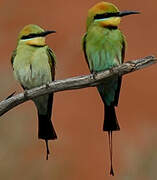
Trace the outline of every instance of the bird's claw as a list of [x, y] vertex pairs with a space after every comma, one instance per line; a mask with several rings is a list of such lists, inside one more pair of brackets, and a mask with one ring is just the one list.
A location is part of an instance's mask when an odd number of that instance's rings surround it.
[[111, 67], [110, 70], [111, 73], [115, 72], [114, 71], [114, 67]]
[[94, 80], [96, 80], [97, 72], [93, 72], [92, 75], [94, 76], [92, 76]]
[[50, 87], [49, 83], [46, 83], [46, 88], [49, 88]]
[[28, 97], [28, 93], [26, 89], [24, 92], [24, 97], [27, 98]]

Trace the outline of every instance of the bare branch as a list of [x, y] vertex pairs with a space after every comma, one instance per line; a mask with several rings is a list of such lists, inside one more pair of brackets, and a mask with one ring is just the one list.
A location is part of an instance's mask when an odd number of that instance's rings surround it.
[[54, 81], [48, 84], [29, 90], [28, 90], [23, 93], [18, 94], [13, 96], [10, 96], [6, 99], [0, 102], [0, 116], [1, 116], [8, 111], [18, 105], [33, 98], [43, 95], [48, 94], [52, 92], [56, 92], [68, 90], [77, 89], [96, 86], [101, 83], [105, 79], [114, 75], [122, 75], [141, 69], [149, 66], [153, 64], [157, 63], [157, 59], [153, 56], [149, 56], [144, 58], [132, 61], [129, 61], [111, 69], [100, 72], [101, 73], [87, 75], [79, 76], [71, 78], [66, 78], [68, 79]]

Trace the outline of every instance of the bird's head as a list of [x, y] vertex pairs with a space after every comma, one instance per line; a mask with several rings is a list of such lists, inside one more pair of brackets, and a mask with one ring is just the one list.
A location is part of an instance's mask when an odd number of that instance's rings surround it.
[[94, 23], [96, 25], [104, 27], [116, 27], [120, 24], [121, 18], [122, 17], [128, 15], [135, 14], [139, 14], [139, 12], [133, 11], [124, 11], [120, 12], [119, 10], [114, 4], [102, 1], [98, 3], [91, 8], [90, 8], [88, 12], [87, 23], [87, 29], [88, 29], [90, 25]]
[[30, 25], [26, 25], [20, 32], [18, 36], [18, 43], [21, 42], [22, 42], [28, 45], [40, 46], [44, 46], [46, 44], [45, 41], [45, 36], [51, 33], [55, 33], [55, 31], [46, 31], [40, 27], [36, 25], [32, 24], [28, 24]]

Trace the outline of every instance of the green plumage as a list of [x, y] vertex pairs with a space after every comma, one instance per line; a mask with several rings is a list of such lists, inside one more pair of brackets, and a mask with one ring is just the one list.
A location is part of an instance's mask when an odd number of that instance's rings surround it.
[[[29, 89], [40, 86], [44, 84], [48, 83], [54, 80], [55, 70], [55, 56], [50, 48], [47, 46], [40, 47], [30, 46], [23, 44], [19, 44], [16, 50], [13, 52], [12, 61], [14, 72], [15, 77], [20, 83], [24, 89]], [[51, 120], [52, 102], [53, 98], [53, 94], [51, 95], [46, 95], [36, 98], [33, 99], [36, 105], [38, 112], [39, 117], [41, 116], [39, 115], [45, 116], [45, 123], [48, 118], [50, 122]], [[44, 133], [46, 134], [43, 134], [39, 132], [39, 138], [46, 139], [56, 139], [57, 137], [55, 131], [49, 130], [47, 128], [47, 132]], [[39, 126], [39, 130], [43, 129]], [[51, 130], [51, 125], [50, 128]]]
[[[51, 31], [45, 31], [38, 26], [34, 25], [26, 25], [20, 33], [18, 38], [18, 42], [16, 50], [14, 50], [12, 56], [11, 61], [15, 78], [21, 85], [25, 90], [30, 89], [49, 83], [54, 80], [55, 76], [55, 56], [52, 50], [45, 44], [45, 40], [44, 33], [47, 34]], [[51, 121], [52, 108], [53, 98], [53, 93], [46, 95], [35, 98], [33, 100], [37, 108], [38, 116], [38, 138], [46, 140], [47, 150], [47, 159], [49, 154], [48, 145], [48, 140], [52, 140], [57, 138], [57, 136]]]
[[[86, 60], [90, 70], [93, 73], [108, 69], [121, 64], [123, 61], [124, 57], [125, 45], [125, 41], [123, 36], [119, 29], [116, 28], [118, 27], [106, 27], [98, 26], [93, 23], [93, 25], [89, 26], [86, 33], [83, 38], [83, 48]], [[110, 154], [111, 164], [110, 174], [114, 176], [114, 173], [112, 165], [112, 131], [115, 131], [120, 130], [116, 115], [115, 108], [118, 104], [120, 90], [121, 84], [121, 77], [119, 76], [114, 76], [112, 77], [107, 79], [101, 84], [97, 86], [98, 91], [104, 104], [104, 112], [105, 110], [103, 129], [104, 131], [108, 131], [109, 139]]]
[[[122, 63], [123, 61], [124, 55], [125, 43], [124, 38], [120, 30], [114, 27], [109, 27], [111, 28], [105, 27], [97, 26], [93, 23], [88, 29], [83, 39], [83, 45], [87, 63], [91, 72], [99, 72], [116, 66]], [[97, 87], [100, 95], [104, 103], [104, 105], [109, 107], [112, 106], [112, 109], [118, 104], [119, 94], [121, 83], [121, 77], [115, 76], [113, 77], [105, 80], [103, 84], [101, 84]], [[113, 117], [113, 113], [111, 113], [107, 120], [105, 117], [104, 124], [104, 130], [119, 130], [119, 126], [116, 117], [117, 116]], [[114, 117], [115, 119], [115, 123], [112, 122]], [[109, 127], [105, 127], [105, 122], [107, 122], [106, 126], [108, 126]], [[104, 114], [107, 114], [107, 110], [106, 113]]]
[[[119, 65], [123, 63], [125, 51], [125, 39], [123, 35], [118, 28], [118, 24], [119, 25], [122, 17], [132, 14], [139, 14], [139, 12], [133, 11], [120, 11], [114, 4], [102, 1], [96, 4], [88, 10], [88, 14], [86, 24], [87, 31], [83, 38], [83, 48], [85, 56], [86, 61], [91, 72], [94, 73], [109, 69]], [[103, 83], [97, 86], [98, 91], [104, 104], [104, 110], [105, 112], [104, 117], [104, 121], [103, 130], [108, 131], [109, 143], [110, 156], [111, 164], [110, 175], [114, 175], [112, 164], [112, 131], [120, 130], [116, 115], [115, 108], [118, 104], [121, 85], [122, 77], [117, 75], [115, 75], [107, 79], [105, 79]]]

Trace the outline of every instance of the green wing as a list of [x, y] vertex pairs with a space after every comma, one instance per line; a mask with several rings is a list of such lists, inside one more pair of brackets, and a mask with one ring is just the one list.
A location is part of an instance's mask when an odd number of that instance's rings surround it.
[[14, 59], [16, 55], [16, 49], [12, 52], [11, 61], [12, 66], [13, 68]]
[[47, 53], [49, 58], [49, 64], [51, 68], [52, 78], [53, 81], [54, 79], [55, 73], [56, 61], [56, 57], [52, 50], [48, 47], [47, 49]]
[[[113, 77], [108, 80], [106, 80], [106, 85], [105, 83], [103, 84], [98, 85], [98, 89], [101, 97], [104, 103], [105, 103], [109, 106], [111, 104], [115, 106], [118, 106], [118, 104], [120, 92], [122, 80], [122, 76], [115, 76]], [[125, 50], [125, 41], [122, 42], [121, 59], [122, 64], [124, 60]]]
[[[55, 58], [56, 59], [55, 55], [51, 49], [47, 46], [47, 47], [46, 51], [49, 59], [49, 63], [51, 70], [52, 81], [54, 81], [55, 77], [55, 68], [56, 62]], [[46, 103], [47, 103], [47, 115], [46, 113], [45, 118], [48, 118], [45, 120], [49, 120], [51, 121], [52, 108], [53, 100], [53, 94], [55, 93], [51, 93], [48, 95], [44, 95], [46, 100], [46, 96], [48, 96], [48, 102], [43, 102]], [[39, 114], [43, 111], [42, 110], [38, 110], [39, 119], [41, 116], [41, 114]], [[51, 137], [54, 139], [56, 138], [56, 134], [55, 133], [55, 137]], [[39, 100], [41, 97], [38, 97]]]
[[86, 49], [86, 41], [87, 33], [85, 33], [82, 39], [82, 46], [84, 53], [85, 59], [89, 69], [90, 69], [90, 67], [87, 56]]
[[[120, 75], [118, 78], [118, 86], [116, 92], [115, 91], [114, 105], [117, 106], [118, 105], [120, 90], [122, 81], [122, 77]], [[121, 54], [122, 58], [122, 64], [124, 62], [125, 54], [125, 45], [126, 47], [125, 43], [125, 39], [122, 44], [123, 48], [122, 46], [122, 56]]]

